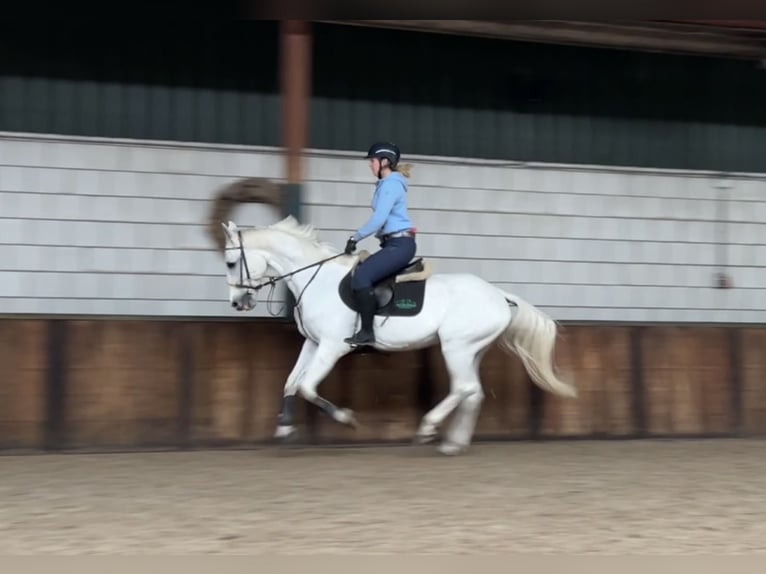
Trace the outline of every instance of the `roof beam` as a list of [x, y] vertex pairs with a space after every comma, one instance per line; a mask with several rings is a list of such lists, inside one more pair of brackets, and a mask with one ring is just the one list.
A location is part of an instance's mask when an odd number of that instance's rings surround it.
[[511, 40], [638, 50], [643, 51], [706, 55], [761, 60], [766, 58], [766, 34], [717, 26], [674, 23], [644, 22], [611, 23], [564, 21], [439, 20], [330, 20], [325, 22], [350, 25], [404, 29], [426, 32], [488, 37]]

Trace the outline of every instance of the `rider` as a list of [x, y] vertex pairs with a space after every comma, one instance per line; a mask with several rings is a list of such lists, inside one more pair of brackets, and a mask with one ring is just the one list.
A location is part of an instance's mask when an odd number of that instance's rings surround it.
[[374, 233], [379, 240], [381, 249], [356, 266], [352, 281], [352, 287], [361, 318], [361, 331], [344, 341], [353, 345], [373, 345], [375, 341], [373, 322], [376, 306], [373, 286], [376, 282], [401, 270], [411, 261], [416, 251], [415, 231], [407, 212], [406, 196], [410, 165], [399, 166], [400, 151], [394, 143], [380, 142], [372, 145], [364, 159], [370, 159], [370, 169], [378, 179], [371, 204], [373, 212], [369, 220], [348, 239], [345, 254], [353, 253], [358, 242]]

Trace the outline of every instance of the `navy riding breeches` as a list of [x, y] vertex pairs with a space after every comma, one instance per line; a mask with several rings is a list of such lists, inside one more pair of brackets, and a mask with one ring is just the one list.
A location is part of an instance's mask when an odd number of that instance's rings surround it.
[[405, 236], [387, 239], [380, 250], [371, 255], [357, 266], [352, 279], [352, 290], [359, 290], [371, 288], [376, 282], [401, 270], [411, 261], [416, 252], [416, 242], [414, 237]]

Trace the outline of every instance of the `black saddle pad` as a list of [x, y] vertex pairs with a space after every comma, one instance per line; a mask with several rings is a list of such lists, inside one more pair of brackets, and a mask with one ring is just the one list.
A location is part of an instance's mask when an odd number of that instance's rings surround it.
[[[423, 307], [426, 279], [396, 283], [396, 278], [400, 275], [423, 271], [424, 267], [421, 257], [408, 264], [405, 268], [394, 274], [381, 280], [374, 285], [374, 290], [377, 302], [376, 316], [414, 316], [420, 313]], [[351, 287], [351, 281], [353, 274], [353, 268], [341, 281], [339, 287], [339, 294], [344, 303], [351, 309], [358, 312]]]

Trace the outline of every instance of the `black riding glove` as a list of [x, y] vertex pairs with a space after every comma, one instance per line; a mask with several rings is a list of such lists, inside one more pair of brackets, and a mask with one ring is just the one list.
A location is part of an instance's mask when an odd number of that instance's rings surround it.
[[345, 254], [348, 255], [352, 254], [355, 251], [356, 247], [356, 242], [353, 237], [349, 237], [345, 249]]

